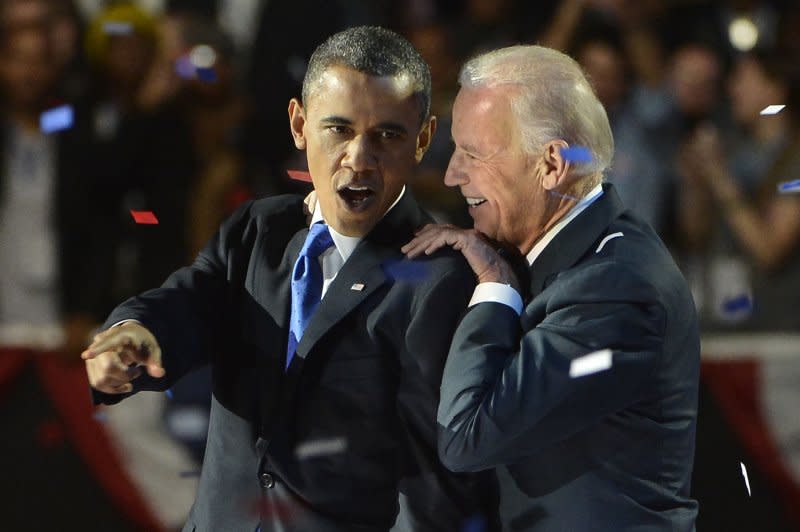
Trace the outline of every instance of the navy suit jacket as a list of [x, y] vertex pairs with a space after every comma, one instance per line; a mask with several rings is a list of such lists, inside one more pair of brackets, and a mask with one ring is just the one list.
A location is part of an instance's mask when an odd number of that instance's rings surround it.
[[[593, 530], [692, 531], [698, 505], [689, 495], [695, 441], [700, 347], [695, 309], [687, 284], [654, 230], [625, 211], [612, 185], [604, 185], [604, 194], [562, 230], [531, 266], [531, 298], [520, 317], [507, 305], [485, 301], [470, 308], [457, 329], [444, 372], [438, 418], [440, 425], [439, 453], [445, 464], [454, 471], [477, 471], [496, 467], [501, 487], [501, 515], [504, 531], [583, 531]], [[575, 359], [607, 348], [613, 352], [611, 368], [583, 376], [570, 377], [570, 366]]]
[[[401, 200], [359, 244], [335, 278], [308, 325], [289, 367], [285, 369], [292, 269], [308, 232], [301, 197], [282, 196], [245, 203], [224, 225], [191, 266], [176, 271], [161, 287], [129, 300], [111, 313], [107, 326], [124, 319], [137, 319], [153, 332], [161, 346], [166, 377], [156, 380], [144, 375], [134, 380], [135, 390], [164, 390], [193, 367], [210, 362], [213, 375], [213, 397], [208, 442], [197, 497], [185, 530], [210, 531], [316, 531], [387, 531], [398, 519], [398, 530], [457, 531], [474, 512], [496, 517], [496, 489], [492, 474], [454, 474], [445, 469], [436, 455], [436, 411], [440, 381], [452, 333], [472, 291], [475, 279], [465, 261], [455, 252], [440, 253], [420, 261], [407, 261], [399, 250], [417, 228], [430, 220], [407, 191]], [[329, 451], [302, 457], [297, 451], [318, 444]], [[120, 398], [96, 393], [97, 399], [112, 403]]]

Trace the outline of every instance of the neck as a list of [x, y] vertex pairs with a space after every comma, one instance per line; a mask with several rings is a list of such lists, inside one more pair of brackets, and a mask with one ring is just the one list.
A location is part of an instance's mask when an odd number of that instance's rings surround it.
[[554, 203], [552, 208], [547, 210], [536, 225], [536, 229], [528, 234], [531, 235], [517, 246], [523, 256], [527, 255], [533, 248], [536, 244], [542, 238], [562, 219], [567, 215], [577, 202], [568, 198], [560, 198]]

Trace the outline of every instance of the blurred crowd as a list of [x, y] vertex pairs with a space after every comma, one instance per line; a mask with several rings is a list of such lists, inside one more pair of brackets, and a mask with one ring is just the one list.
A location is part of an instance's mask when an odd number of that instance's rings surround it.
[[[519, 42], [538, 43], [566, 51], [583, 65], [608, 111], [616, 140], [616, 155], [608, 177], [631, 209], [650, 222], [673, 252], [691, 283], [704, 331], [797, 331], [800, 323], [800, 194], [781, 193], [781, 184], [800, 178], [800, 6], [791, 0], [549, 0], [177, 0], [149, 1], [1, 0], [0, 5], [0, 271], [0, 344], [31, 341], [56, 347], [75, 360], [90, 333], [119, 301], [161, 283], [170, 272], [191, 260], [221, 222], [240, 202], [252, 197], [309, 190], [309, 184], [290, 180], [286, 170], [305, 170], [304, 158], [291, 146], [286, 109], [289, 98], [298, 95], [310, 52], [328, 35], [355, 24], [380, 24], [405, 33], [428, 60], [433, 74], [433, 111], [439, 118], [438, 136], [413, 182], [414, 193], [440, 220], [468, 225], [464, 199], [441, 183], [450, 154], [449, 117], [459, 65], [478, 51]], [[136, 224], [130, 211], [152, 211], [159, 224]], [[786, 105], [778, 114], [760, 114], [768, 105]]]

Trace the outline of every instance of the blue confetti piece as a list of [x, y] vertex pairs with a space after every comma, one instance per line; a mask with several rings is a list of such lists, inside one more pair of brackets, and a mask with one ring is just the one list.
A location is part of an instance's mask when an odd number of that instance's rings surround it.
[[593, 161], [592, 151], [587, 148], [582, 146], [573, 146], [575, 147], [562, 148], [561, 151], [562, 156], [566, 161], [574, 163], [589, 163]]
[[795, 193], [800, 192], [800, 179], [790, 181], [779, 184], [777, 188], [779, 193]]
[[126, 22], [107, 22], [103, 24], [103, 32], [108, 35], [128, 35], [132, 33], [133, 29], [132, 25]]
[[382, 266], [387, 276], [396, 281], [403, 281], [414, 282], [421, 281], [427, 278], [429, 274], [429, 270], [427, 265], [424, 261], [397, 260], [384, 262]]
[[476, 515], [467, 519], [462, 527], [461, 532], [485, 532], [487, 529], [487, 521], [484, 515]]
[[722, 310], [727, 314], [735, 314], [748, 313], [752, 311], [753, 303], [751, 297], [747, 294], [744, 294], [725, 300], [722, 305]]
[[191, 61], [188, 56], [182, 56], [175, 60], [174, 66], [176, 74], [183, 79], [194, 79], [196, 76], [196, 69], [194, 65]]
[[196, 70], [196, 75], [197, 79], [203, 82], [210, 83], [216, 82], [217, 78], [215, 70], [212, 68], [201, 68], [197, 67]]
[[171, 400], [173, 399], [173, 393], [171, 389], [167, 389], [165, 392], [166, 396]]
[[71, 105], [63, 105], [43, 112], [40, 116], [40, 129], [43, 133], [48, 134], [68, 129], [73, 126], [74, 118], [74, 111]]
[[94, 413], [92, 417], [96, 421], [100, 423], [104, 423], [108, 420], [108, 416], [106, 412], [100, 411]]

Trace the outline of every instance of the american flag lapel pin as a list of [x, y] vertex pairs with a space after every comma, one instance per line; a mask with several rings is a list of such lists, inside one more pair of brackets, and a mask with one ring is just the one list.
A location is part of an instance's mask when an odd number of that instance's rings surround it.
[[362, 283], [355, 283], [351, 286], [351, 290], [356, 291], [361, 291], [364, 289], [365, 285]]

